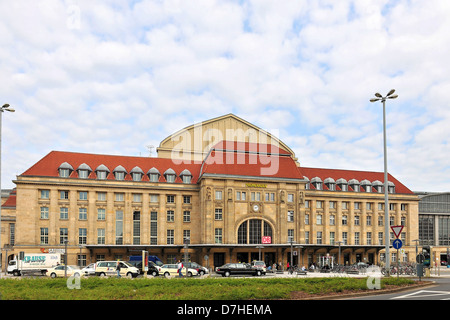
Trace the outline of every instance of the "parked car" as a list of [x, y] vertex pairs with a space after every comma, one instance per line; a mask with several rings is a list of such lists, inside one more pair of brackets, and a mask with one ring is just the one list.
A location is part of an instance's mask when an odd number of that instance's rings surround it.
[[[178, 274], [177, 264], [165, 264], [161, 266], [160, 274], [165, 276], [166, 277], [173, 276], [177, 276]], [[196, 269], [188, 268], [187, 276], [189, 277], [193, 276], [198, 275], [198, 273]], [[185, 276], [186, 276], [186, 267], [183, 267], [182, 270], [182, 275]]]
[[87, 276], [94, 275], [95, 275], [95, 263], [92, 263], [87, 266], [81, 269], [83, 275]]
[[81, 269], [77, 266], [72, 266], [68, 265], [67, 268], [67, 272], [65, 272], [65, 270], [66, 266], [62, 265], [58, 265], [47, 270], [47, 276], [49, 276], [52, 278], [60, 277], [64, 277], [66, 273], [68, 277], [73, 275], [74, 276], [79, 277], [83, 274], [82, 273]]
[[130, 278], [133, 277], [137, 277], [140, 273], [139, 269], [124, 261], [102, 261], [96, 263], [95, 270], [95, 274], [98, 276], [117, 276], [117, 263], [120, 263], [120, 275], [125, 276]]
[[268, 271], [267, 270], [267, 269], [266, 265], [264, 261], [253, 261], [252, 263], [252, 267], [255, 268], [259, 268], [263, 269], [264, 272]]
[[195, 262], [188, 262], [187, 265], [188, 268], [192, 268], [197, 270], [198, 274], [202, 276], [203, 275], [209, 273], [208, 269], [207, 268], [202, 266]]
[[216, 267], [216, 272], [224, 277], [228, 277], [235, 274], [247, 275], [260, 276], [265, 274], [266, 273], [262, 268], [258, 267], [253, 268], [250, 264], [246, 263], [229, 263], [217, 268]]
[[[157, 276], [160, 274], [161, 267], [152, 261], [149, 261], [148, 264], [148, 269], [147, 273], [148, 275]], [[129, 263], [135, 267], [139, 269], [140, 273], [141, 274], [145, 273], [142, 270], [142, 261], [134, 261], [130, 260]]]

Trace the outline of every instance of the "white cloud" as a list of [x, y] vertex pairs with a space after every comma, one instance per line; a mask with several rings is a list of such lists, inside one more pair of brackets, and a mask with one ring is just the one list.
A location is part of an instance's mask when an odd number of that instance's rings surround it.
[[301, 164], [306, 166], [369, 170], [382, 170], [382, 105], [368, 102], [376, 91], [385, 94], [394, 87], [400, 98], [387, 102], [389, 171], [413, 190], [448, 191], [450, 186], [445, 177], [450, 170], [447, 160], [450, 152], [448, 145], [450, 112], [447, 107], [450, 37], [448, 33], [450, 7], [445, 0], [421, 1], [351, 0], [333, 1], [155, 1], [119, 1], [53, 0], [34, 2], [16, 0], [0, 3], [0, 10], [7, 13], [0, 23], [0, 72], [3, 78], [0, 96], [18, 110], [15, 114], [4, 114], [2, 186], [14, 186], [10, 181], [52, 149], [132, 155], [148, 154], [147, 145], [157, 146], [162, 139], [189, 124], [232, 112], [265, 129], [277, 131], [282, 139], [295, 151]]

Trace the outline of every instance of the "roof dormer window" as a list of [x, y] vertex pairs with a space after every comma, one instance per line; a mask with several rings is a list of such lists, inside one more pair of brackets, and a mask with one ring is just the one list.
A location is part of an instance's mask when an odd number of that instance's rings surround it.
[[78, 176], [79, 178], [86, 179], [90, 176], [89, 175], [92, 171], [92, 169], [86, 164], [84, 163], [80, 165], [77, 170]]
[[143, 170], [137, 166], [133, 168], [130, 173], [131, 173], [132, 179], [134, 181], [141, 181], [144, 174]]
[[371, 182], [367, 180], [363, 180], [362, 182], [361, 180], [361, 185], [364, 191], [367, 192], [371, 192], [372, 190], [371, 191], [372, 186]]
[[190, 184], [192, 179], [192, 175], [189, 170], [186, 169], [181, 172], [180, 176], [182, 179], [183, 183], [188, 184]]
[[168, 169], [164, 172], [164, 175], [167, 182], [172, 183], [174, 183], [176, 178], [176, 174], [174, 170], [170, 168]]
[[388, 193], [395, 193], [395, 184], [392, 182], [388, 181]]
[[348, 183], [348, 185], [354, 190], [352, 191], [359, 192], [360, 190], [360, 183], [359, 181], [355, 179], [351, 179]]
[[376, 191], [378, 193], [382, 193], [383, 191], [383, 183], [377, 180], [376, 180], [372, 182], [372, 186]]
[[59, 175], [59, 177], [68, 178], [72, 172], [73, 170], [73, 168], [69, 163], [65, 162], [61, 164], [58, 169]]
[[316, 177], [311, 179], [311, 183], [314, 187], [317, 190], [321, 190], [323, 189], [322, 184], [323, 183], [322, 180], [318, 177]]
[[124, 180], [127, 173], [127, 172], [123, 166], [119, 165], [113, 171], [113, 172], [115, 179], [120, 181]]
[[346, 180], [342, 178], [341, 178], [336, 181], [337, 185], [341, 190], [342, 191], [348, 191], [348, 184], [347, 180]]
[[152, 167], [147, 173], [150, 182], [159, 182], [159, 179], [161, 175], [159, 171], [159, 170], [154, 167]]
[[305, 177], [303, 177], [306, 182], [305, 187], [306, 190], [309, 190], [310, 188], [310, 182], [309, 178], [308, 178], [304, 176]]
[[336, 183], [334, 179], [329, 177], [330, 178], [325, 179], [324, 182], [328, 189], [328, 190], [333, 191], [337, 190], [336, 189]]
[[96, 173], [97, 179], [102, 180], [106, 180], [108, 175], [110, 171], [105, 165], [102, 164], [98, 166], [95, 171]]

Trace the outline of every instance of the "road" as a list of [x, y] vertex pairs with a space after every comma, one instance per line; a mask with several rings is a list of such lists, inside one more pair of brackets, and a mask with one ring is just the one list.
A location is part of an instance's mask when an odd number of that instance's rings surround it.
[[430, 278], [423, 278], [423, 280], [435, 282], [434, 285], [421, 288], [418, 288], [406, 291], [398, 292], [389, 294], [373, 295], [362, 297], [354, 297], [347, 300], [379, 300], [402, 301], [432, 300], [434, 301], [441, 300], [450, 300], [450, 270], [444, 270], [446, 269], [440, 271], [440, 275], [436, 277], [433, 273]]

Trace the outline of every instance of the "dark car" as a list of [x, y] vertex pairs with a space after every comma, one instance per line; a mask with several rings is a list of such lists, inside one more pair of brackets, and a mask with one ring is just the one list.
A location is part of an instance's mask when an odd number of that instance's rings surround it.
[[[149, 261], [148, 264], [148, 270], [147, 274], [150, 275], [154, 276], [158, 276], [161, 269], [161, 268], [151, 261]], [[142, 262], [140, 261], [129, 261], [130, 265], [131, 264], [140, 270], [140, 273], [143, 274], [142, 267]]]
[[253, 267], [249, 264], [245, 263], [228, 263], [216, 269], [216, 274], [220, 274], [224, 277], [228, 277], [231, 275], [245, 275], [260, 276], [266, 273], [265, 272], [262, 268], [257, 267], [257, 268]]

